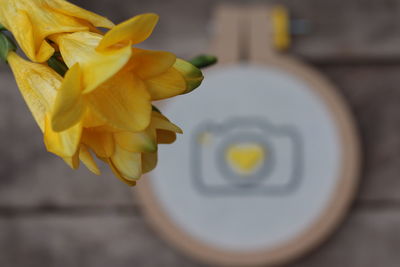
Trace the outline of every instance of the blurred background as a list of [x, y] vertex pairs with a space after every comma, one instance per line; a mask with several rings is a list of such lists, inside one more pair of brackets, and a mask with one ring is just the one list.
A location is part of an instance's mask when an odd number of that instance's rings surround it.
[[[324, 74], [341, 90], [356, 118], [362, 139], [364, 166], [362, 170], [361, 185], [349, 215], [336, 233], [317, 249], [289, 266], [349, 266], [353, 267], [384, 266], [400, 266], [400, 138], [400, 0], [350, 0], [346, 1], [316, 0], [289, 1], [227, 1], [241, 3], [278, 3], [286, 5], [294, 18], [306, 19], [310, 22], [312, 30], [309, 34], [294, 37], [292, 45], [288, 53], [310, 64]], [[0, 162], [0, 266], [8, 267], [19, 266], [29, 267], [50, 266], [120, 267], [137, 266], [206, 266], [187, 257], [161, 240], [145, 221], [137, 201], [128, 187], [117, 180], [107, 171], [100, 177], [94, 176], [84, 169], [72, 171], [59, 159], [46, 152], [41, 135], [19, 93], [8, 67], [3, 63], [0, 68]], [[78, 5], [108, 17], [117, 23], [143, 12], [156, 12], [162, 18], [152, 37], [144, 44], [145, 48], [168, 50], [186, 59], [206, 51], [212, 35], [211, 26], [212, 10], [223, 1], [211, 0], [72, 0]]]

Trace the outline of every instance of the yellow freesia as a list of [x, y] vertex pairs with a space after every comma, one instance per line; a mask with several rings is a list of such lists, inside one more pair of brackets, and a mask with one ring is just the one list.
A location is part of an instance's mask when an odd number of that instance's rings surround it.
[[103, 17], [83, 9], [63, 0], [0, 0], [0, 23], [6, 27], [12, 33], [24, 52], [32, 61], [39, 62], [44, 62], [50, 58], [54, 52], [54, 48], [48, 43], [47, 38], [51, 35], [59, 33], [85, 31], [98, 31], [95, 27], [111, 28], [115, 25], [110, 21]]
[[201, 71], [186, 61], [179, 59], [172, 53], [161, 51], [153, 51], [135, 48], [131, 48], [131, 45], [142, 41], [149, 37], [158, 19], [155, 14], [144, 14], [133, 18], [116, 26], [103, 36], [92, 32], [81, 32], [53, 35], [52, 39], [59, 47], [62, 57], [70, 70], [58, 95], [52, 116], [53, 130], [62, 131], [77, 124], [81, 120], [85, 110], [89, 110], [108, 124], [118, 129], [128, 131], [141, 131], [147, 127], [150, 121], [151, 101], [163, 99], [189, 92], [201, 84], [203, 77]]
[[58, 75], [55, 71], [45, 65], [29, 62], [23, 59], [13, 52], [9, 52], [8, 61], [13, 72], [21, 93], [41, 130], [46, 134], [51, 136], [51, 141], [46, 143], [48, 150], [64, 158], [69, 158], [76, 154], [81, 136], [82, 126], [80, 123], [62, 132], [54, 132], [49, 125], [50, 120], [49, 115], [52, 107], [56, 98], [57, 88], [61, 86], [62, 82], [62, 77]]
[[[64, 131], [56, 132], [52, 129], [49, 115], [56, 98], [57, 90], [62, 91], [62, 86], [71, 83], [76, 82], [73, 79], [63, 83], [63, 78], [46, 65], [26, 61], [13, 52], [8, 55], [8, 61], [12, 69], [21, 92], [37, 123], [44, 134], [44, 141], [49, 151], [63, 158], [68, 165], [75, 169], [79, 167], [79, 161], [83, 162], [89, 170], [96, 174], [100, 174], [99, 168], [91, 153], [93, 153], [99, 158], [108, 163], [111, 168], [118, 178], [130, 185], [134, 185], [141, 175], [153, 169], [157, 162], [157, 144], [166, 144], [174, 142], [176, 138], [176, 133], [182, 133], [181, 129], [170, 122], [167, 118], [157, 111], [151, 111], [149, 125], [142, 131], [121, 131], [103, 122], [88, 112], [83, 115], [84, 120], [72, 127]], [[65, 79], [75, 71], [73, 67]]]
[[[63, 0], [0, 0], [0, 21], [14, 36], [19, 45], [32, 62], [26, 60], [9, 50], [7, 59], [11, 67], [22, 95], [44, 135], [44, 142], [47, 150], [61, 157], [71, 168], [78, 168], [81, 161], [92, 173], [101, 174], [94, 156], [108, 164], [118, 178], [130, 185], [135, 185], [142, 174], [151, 171], [156, 166], [158, 144], [170, 144], [176, 140], [176, 134], [183, 132], [152, 106], [152, 101], [164, 99], [190, 92], [201, 84], [204, 77], [198, 68], [168, 52], [144, 50], [133, 46], [146, 40], [151, 34], [158, 21], [158, 16], [152, 13], [140, 15], [115, 26], [105, 18], [80, 8]], [[62, 64], [63, 71], [59, 71], [63, 77], [51, 68], [45, 62], [54, 54], [56, 49], [62, 56], [55, 62]], [[97, 27], [112, 28], [104, 35]]]
[[[63, 159], [73, 168], [79, 168], [79, 159], [84, 163], [89, 170], [98, 175], [100, 172], [98, 165], [92, 156], [92, 152], [100, 159], [107, 163], [117, 177], [129, 185], [135, 185], [137, 180], [144, 174], [154, 169], [157, 163], [157, 154], [158, 144], [169, 144], [175, 141], [176, 137], [176, 133], [182, 133], [181, 129], [172, 123], [158, 111], [152, 111], [150, 126], [141, 132], [120, 132], [106, 125], [89, 128], [83, 128], [82, 136], [80, 142], [80, 147], [72, 157]], [[46, 136], [46, 140], [52, 138]]]
[[115, 142], [115, 150], [113, 155], [107, 161], [114, 172], [120, 179], [129, 184], [131, 184], [138, 180], [143, 173], [149, 172], [155, 168], [157, 163], [157, 144], [168, 144], [174, 142], [176, 138], [176, 133], [182, 133], [181, 129], [172, 123], [165, 117], [156, 111], [152, 111], [152, 118], [149, 127], [142, 132], [118, 132], [113, 135]]

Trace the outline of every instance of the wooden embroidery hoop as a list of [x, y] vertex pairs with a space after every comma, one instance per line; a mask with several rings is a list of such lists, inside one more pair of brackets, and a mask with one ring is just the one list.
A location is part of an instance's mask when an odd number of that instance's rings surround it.
[[[354, 121], [344, 100], [338, 93], [337, 89], [316, 71], [292, 58], [276, 53], [271, 41], [273, 32], [270, 21], [271, 8], [264, 6], [243, 7], [231, 6], [222, 6], [217, 8], [215, 18], [216, 38], [213, 43], [212, 52], [218, 56], [220, 64], [224, 66], [238, 63], [245, 53], [252, 64], [272, 65], [303, 79], [325, 103], [333, 118], [336, 123], [342, 146], [341, 172], [339, 181], [329, 205], [311, 226], [295, 239], [283, 245], [272, 249], [241, 253], [224, 250], [207, 245], [195, 239], [178, 227], [165, 212], [153, 191], [150, 181], [144, 177], [135, 189], [146, 217], [151, 224], [164, 239], [190, 256], [207, 263], [230, 266], [274, 265], [288, 262], [301, 256], [317, 246], [329, 236], [344, 218], [355, 195], [357, 187], [361, 162], [359, 138], [356, 131]], [[242, 40], [248, 40], [247, 45]]]

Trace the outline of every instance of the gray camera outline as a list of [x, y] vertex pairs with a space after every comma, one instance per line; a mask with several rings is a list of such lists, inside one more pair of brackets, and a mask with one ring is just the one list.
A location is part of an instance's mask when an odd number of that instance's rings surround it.
[[[274, 125], [264, 118], [256, 117], [233, 117], [221, 123], [217, 123], [210, 120], [202, 123], [195, 129], [192, 135], [190, 147], [190, 166], [192, 183], [196, 190], [202, 194], [210, 196], [233, 195], [248, 195], [259, 194], [280, 196], [290, 194], [296, 191], [300, 185], [303, 178], [303, 145], [301, 136], [294, 126], [282, 125]], [[207, 185], [203, 177], [202, 150], [198, 142], [200, 135], [207, 131], [222, 136], [232, 130], [238, 128], [245, 129], [249, 127], [257, 128], [266, 133], [266, 136], [259, 136], [269, 145], [273, 142], [269, 142], [270, 136], [286, 136], [292, 141], [293, 151], [293, 168], [288, 182], [283, 185], [267, 185], [259, 183], [236, 183], [234, 180], [224, 177], [223, 172], [221, 173], [227, 182], [227, 185]], [[275, 161], [274, 152], [274, 146], [270, 146], [269, 149], [271, 151], [272, 161]], [[263, 179], [268, 179], [268, 174]], [[273, 173], [273, 163], [271, 167]]]

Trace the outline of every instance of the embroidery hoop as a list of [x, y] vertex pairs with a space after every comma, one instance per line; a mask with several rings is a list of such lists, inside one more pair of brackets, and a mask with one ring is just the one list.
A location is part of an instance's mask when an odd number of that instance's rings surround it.
[[[272, 8], [265, 6], [241, 7], [233, 6], [221, 6], [216, 9], [215, 22], [216, 38], [213, 42], [212, 50], [219, 58], [220, 66], [232, 65], [240, 62], [242, 55], [246, 53], [251, 64], [273, 66], [300, 78], [308, 84], [313, 91], [326, 105], [336, 124], [341, 141], [342, 155], [340, 177], [329, 205], [314, 223], [307, 228], [302, 234], [283, 245], [271, 249], [240, 253], [212, 247], [192, 237], [173, 222], [160, 203], [152, 188], [151, 182], [145, 177], [140, 181], [138, 186], [135, 190], [145, 215], [152, 226], [166, 241], [187, 254], [205, 263], [232, 266], [273, 265], [286, 263], [303, 255], [316, 247], [333, 233], [346, 214], [355, 195], [358, 183], [361, 164], [361, 153], [359, 137], [356, 130], [354, 120], [343, 98], [338, 94], [338, 90], [320, 74], [308, 66], [288, 56], [278, 54], [273, 45], [274, 29], [271, 25]], [[247, 32], [248, 42], [247, 46], [243, 47], [244, 32]], [[247, 27], [247, 31], [242, 26], [244, 22]]]

